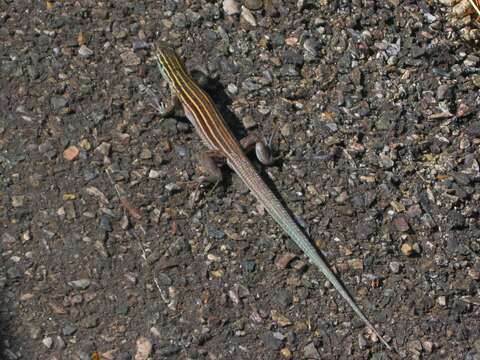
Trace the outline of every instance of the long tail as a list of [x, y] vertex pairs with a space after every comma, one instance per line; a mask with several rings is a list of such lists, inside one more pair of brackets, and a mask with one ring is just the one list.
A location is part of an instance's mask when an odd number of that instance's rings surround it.
[[228, 159], [232, 167], [243, 180], [253, 195], [259, 200], [276, 222], [294, 241], [302, 250], [312, 263], [316, 265], [359, 317], [375, 334], [389, 350], [393, 349], [383, 338], [363, 313], [345, 287], [339, 280], [326, 263], [297, 224], [292, 218], [285, 208], [264, 181], [257, 173], [248, 159], [243, 156], [234, 156]]

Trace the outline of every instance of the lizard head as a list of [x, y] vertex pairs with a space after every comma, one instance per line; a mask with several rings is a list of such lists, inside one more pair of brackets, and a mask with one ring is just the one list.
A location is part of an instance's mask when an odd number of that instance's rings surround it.
[[175, 84], [174, 78], [178, 71], [184, 71], [183, 64], [179, 57], [171, 47], [166, 43], [162, 41], [158, 41], [154, 46], [154, 54], [157, 61], [158, 67], [163, 78], [171, 85]]

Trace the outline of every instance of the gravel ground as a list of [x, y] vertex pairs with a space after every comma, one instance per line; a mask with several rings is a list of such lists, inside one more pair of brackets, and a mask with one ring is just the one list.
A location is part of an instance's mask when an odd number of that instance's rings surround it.
[[[96, 354], [102, 359], [424, 359], [480, 359], [480, 229], [479, 225], [480, 53], [473, 43], [465, 42], [446, 17], [444, 8], [430, 1], [317, 0], [133, 1], [118, 0], [65, 2], [0, 0], [0, 354], [2, 359], [91, 359]], [[155, 103], [168, 94], [151, 56], [150, 45], [161, 38], [177, 48], [189, 67], [209, 74], [209, 91], [239, 138], [250, 132], [269, 138], [280, 159], [275, 166], [262, 169], [366, 312], [398, 353], [389, 352], [372, 336], [334, 290], [265, 213], [234, 174], [225, 169], [226, 181], [220, 185], [195, 191], [198, 153], [206, 149], [182, 115], [160, 121]]]

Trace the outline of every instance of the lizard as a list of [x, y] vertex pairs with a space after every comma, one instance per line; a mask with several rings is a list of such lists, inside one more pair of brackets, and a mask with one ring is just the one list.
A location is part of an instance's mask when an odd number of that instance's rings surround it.
[[[329, 267], [323, 257], [316, 249], [286, 208], [258, 173], [249, 159], [246, 155], [245, 149], [253, 145], [250, 137], [245, 141], [238, 141], [215, 105], [211, 97], [195, 81], [174, 49], [164, 42], [159, 42], [154, 45], [154, 56], [161, 75], [168, 84], [172, 98], [170, 104], [162, 107], [161, 116], [165, 116], [173, 111], [176, 106], [181, 105], [187, 118], [192, 124], [200, 137], [209, 150], [203, 158], [208, 168], [212, 169], [212, 177], [206, 180], [218, 179], [221, 175], [220, 171], [215, 171], [216, 159], [222, 159], [240, 178], [249, 190], [282, 229], [297, 245], [314, 265], [320, 270], [357, 315], [388, 349], [393, 349], [372, 324], [359, 307], [344, 285]], [[268, 162], [263, 142], [257, 141], [255, 145], [257, 155], [262, 163]]]

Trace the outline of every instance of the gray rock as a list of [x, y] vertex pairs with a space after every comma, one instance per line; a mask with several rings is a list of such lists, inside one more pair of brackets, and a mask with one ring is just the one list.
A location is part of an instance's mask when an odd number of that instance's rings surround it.
[[393, 261], [389, 263], [389, 267], [391, 272], [395, 274], [399, 273], [400, 272], [401, 264], [400, 262]]
[[251, 10], [260, 10], [263, 6], [263, 1], [261, 0], [244, 0], [243, 2], [246, 8], [250, 9]]
[[172, 21], [174, 25], [178, 28], [183, 28], [187, 27], [187, 19], [184, 13], [179, 13], [181, 12], [177, 13], [172, 17]]
[[255, 261], [249, 260], [247, 260], [242, 262], [242, 267], [248, 272], [254, 272], [256, 268], [256, 264]]
[[255, 27], [257, 26], [257, 22], [254, 16], [249, 9], [244, 6], [242, 6], [241, 9], [241, 16], [244, 21], [250, 25], [250, 26]]
[[303, 348], [304, 357], [307, 359], [316, 360], [320, 360], [321, 358], [318, 351], [313, 342], [311, 342]]
[[270, 332], [265, 332], [265, 333], [261, 335], [261, 339], [267, 348], [269, 348], [273, 350], [280, 350], [283, 345], [283, 341], [277, 338]]
[[111, 232], [112, 230], [112, 226], [110, 220], [110, 218], [106, 215], [102, 215], [100, 219], [99, 227], [103, 230], [107, 232]]
[[453, 95], [452, 87], [451, 86], [446, 84], [441, 84], [437, 89], [436, 94], [437, 100], [441, 101], [447, 99], [451, 98]]
[[362, 221], [357, 224], [356, 229], [356, 237], [360, 240], [366, 240], [370, 238], [375, 232], [376, 230], [376, 226], [368, 221]]
[[78, 53], [79, 55], [86, 58], [90, 57], [94, 55], [94, 52], [86, 46], [85, 45], [81, 45], [78, 51]]
[[150, 48], [149, 44], [144, 41], [139, 40], [135, 40], [134, 42], [133, 40], [132, 47], [133, 51], [146, 50], [147, 50]]
[[235, 0], [224, 0], [223, 3], [223, 9], [225, 13], [229, 16], [235, 15], [240, 13], [240, 4]]
[[62, 330], [62, 334], [65, 336], [72, 336], [77, 330], [77, 328], [69, 324], [68, 324], [64, 326]]
[[90, 283], [91, 283], [89, 279], [78, 279], [80, 280], [75, 280], [68, 282], [69, 285], [77, 289], [83, 290], [87, 289], [90, 285]]
[[62, 96], [53, 96], [50, 101], [51, 105], [54, 110], [59, 110], [67, 106], [68, 102], [68, 99]]

